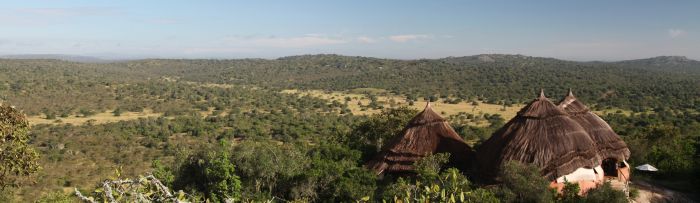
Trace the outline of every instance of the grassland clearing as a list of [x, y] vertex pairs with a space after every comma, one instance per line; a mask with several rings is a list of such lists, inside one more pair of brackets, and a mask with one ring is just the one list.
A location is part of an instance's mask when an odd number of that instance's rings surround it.
[[145, 109], [141, 112], [123, 112], [118, 116], [114, 115], [111, 110], [106, 111], [102, 112], [89, 116], [85, 117], [86, 116], [71, 115], [65, 118], [61, 117], [57, 117], [56, 119], [46, 119], [46, 115], [30, 116], [27, 118], [30, 124], [30, 125], [47, 124], [64, 124], [81, 125], [90, 122], [93, 124], [99, 124], [122, 121], [127, 120], [135, 120], [141, 118], [155, 117], [159, 117], [163, 115], [162, 113], [153, 112], [151, 109]]
[[[328, 100], [330, 104], [334, 101], [342, 103], [347, 102], [348, 109], [355, 115], [370, 115], [381, 112], [381, 109], [374, 109], [367, 106], [371, 101], [368, 95], [375, 95], [377, 102], [384, 108], [391, 108], [405, 106], [418, 110], [422, 110], [427, 101], [421, 98], [412, 105], [410, 105], [406, 97], [389, 93], [385, 90], [372, 88], [359, 88], [346, 91], [301, 90], [293, 89], [283, 90], [282, 93], [297, 94], [300, 96], [310, 96]], [[454, 104], [443, 102], [443, 100], [439, 100], [431, 103], [435, 111], [441, 114], [445, 117], [458, 116], [462, 113], [471, 114], [476, 116], [488, 114], [498, 114], [507, 121], [514, 117], [520, 109], [524, 107], [524, 104], [514, 104], [511, 106], [484, 103], [483, 101], [476, 101], [477, 105], [472, 105], [472, 102], [466, 101], [459, 102]], [[623, 114], [627, 116], [632, 114], [631, 110], [615, 108], [595, 111], [593, 112], [599, 115], [614, 114]], [[486, 120], [475, 121], [467, 122], [471, 125], [480, 126], [489, 125]], [[654, 113], [652, 111], [647, 113]]]
[[[381, 109], [373, 109], [367, 106], [371, 101], [368, 94], [363, 94], [358, 92], [375, 92], [373, 93], [381, 92], [381, 95], [376, 95], [377, 101], [383, 108], [389, 108], [405, 106], [418, 110], [422, 110], [427, 101], [421, 98], [411, 106], [406, 97], [397, 95], [390, 94], [385, 91], [381, 91], [374, 89], [367, 91], [362, 88], [364, 90], [336, 91], [308, 90], [301, 90], [291, 89], [282, 91], [283, 93], [296, 94], [300, 96], [310, 96], [320, 98], [327, 100], [331, 103], [335, 101], [342, 103], [347, 102], [348, 107], [354, 115], [369, 115], [379, 113]], [[477, 101], [477, 105], [474, 105], [470, 102], [464, 101], [453, 104], [444, 102], [440, 100], [431, 103], [435, 111], [446, 117], [462, 113], [466, 113], [475, 115], [494, 114], [500, 114], [502, 118], [507, 120], [515, 116], [523, 106], [522, 104], [516, 104], [509, 107], [495, 104], [488, 104], [481, 101]], [[489, 124], [484, 121], [470, 124], [479, 126]]]

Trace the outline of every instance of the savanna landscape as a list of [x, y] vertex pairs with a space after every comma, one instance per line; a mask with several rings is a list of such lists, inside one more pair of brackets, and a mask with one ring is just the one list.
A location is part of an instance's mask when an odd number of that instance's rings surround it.
[[[9, 1], [0, 11], [0, 44], [0, 202], [380, 202], [415, 203], [436, 202], [700, 202], [700, 72], [697, 3], [691, 2], [542, 2], [405, 2], [405, 6], [386, 2], [349, 3], [312, 1], [282, 2], [87, 2], [71, 1]], [[651, 10], [664, 14], [652, 19], [648, 14]]]
[[[692, 185], [697, 170], [696, 145], [698, 129], [699, 62], [693, 60], [669, 61], [677, 58], [661, 57], [636, 61], [589, 64], [552, 59], [509, 55], [483, 55], [478, 57], [436, 59], [436, 60], [401, 60], [325, 55], [310, 55], [275, 60], [143, 60], [100, 64], [56, 60], [2, 60], [4, 106], [12, 105], [25, 114], [31, 127], [29, 144], [38, 152], [41, 169], [25, 178], [23, 185], [8, 195], [19, 201], [34, 201], [51, 195], [70, 196], [75, 188], [88, 195], [102, 180], [153, 174], [169, 187], [187, 192], [192, 198], [214, 198], [211, 187], [196, 186], [207, 179], [191, 179], [196, 167], [224, 167], [220, 165], [201, 166], [195, 160], [205, 161], [224, 156], [236, 171], [228, 175], [236, 177], [238, 198], [257, 201], [278, 198], [310, 201], [359, 201], [367, 197], [374, 200], [398, 195], [390, 192], [399, 186], [378, 178], [362, 166], [381, 148], [381, 139], [389, 139], [400, 131], [407, 121], [430, 102], [436, 112], [445, 117], [460, 136], [475, 148], [535, 97], [541, 86], [551, 98], [563, 97], [570, 87], [599, 115], [603, 117], [629, 146], [633, 156], [628, 160], [632, 164], [651, 163], [663, 170], [663, 173], [641, 177], [670, 188], [685, 188], [685, 193], [693, 194]], [[428, 84], [428, 81], [451, 83], [466, 75], [483, 80], [463, 80], [449, 88]], [[470, 90], [469, 87], [501, 86], [506, 91]], [[401, 78], [422, 78], [410, 83], [399, 82]], [[318, 83], [339, 84], [324, 89]], [[667, 69], [684, 69], [684, 74], [679, 74]], [[511, 72], [521, 72], [520, 77], [508, 77]], [[482, 61], [484, 56], [496, 58], [495, 61]], [[387, 73], [400, 73], [401, 76], [387, 76]], [[643, 100], [629, 100], [628, 97], [644, 98]], [[550, 78], [551, 81], [539, 81], [538, 78]], [[472, 182], [468, 188], [480, 188]], [[495, 198], [498, 192], [487, 192]], [[267, 72], [277, 72], [275, 75], [262, 74]], [[375, 77], [389, 77], [378, 81]]]

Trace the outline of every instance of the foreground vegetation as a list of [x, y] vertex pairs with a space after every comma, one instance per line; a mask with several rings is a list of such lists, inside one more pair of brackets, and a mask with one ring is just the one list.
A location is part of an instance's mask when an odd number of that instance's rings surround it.
[[551, 90], [554, 98], [572, 86], [582, 100], [592, 106], [622, 136], [632, 151], [630, 162], [633, 166], [649, 163], [659, 168], [661, 173], [645, 175], [648, 179], [685, 193], [698, 193], [694, 186], [699, 183], [698, 146], [700, 134], [700, 67], [694, 60], [674, 65], [666, 58], [610, 63], [583, 63], [531, 57], [499, 55], [408, 61], [326, 55], [281, 58], [277, 60], [148, 60], [102, 64], [91, 64], [46, 60], [0, 60], [0, 100], [6, 105], [15, 105], [35, 122], [26, 126], [26, 145], [38, 153], [36, 168], [28, 167], [20, 178], [10, 184], [2, 191], [2, 201], [44, 201], [74, 200], [75, 187], [84, 195], [104, 199], [104, 180], [138, 180], [151, 174], [180, 199], [218, 201], [222, 199], [327, 202], [380, 201], [410, 202], [423, 200], [464, 202], [563, 201], [611, 202], [618, 199], [619, 194], [604, 188], [585, 197], [567, 194], [556, 196], [530, 167], [514, 164], [502, 174], [505, 183], [495, 186], [484, 185], [468, 178], [469, 173], [441, 167], [442, 154], [423, 160], [417, 176], [406, 178], [385, 177], [381, 179], [363, 167], [364, 163], [422, 107], [425, 100], [437, 102], [457, 132], [476, 147], [496, 130], [540, 88]]

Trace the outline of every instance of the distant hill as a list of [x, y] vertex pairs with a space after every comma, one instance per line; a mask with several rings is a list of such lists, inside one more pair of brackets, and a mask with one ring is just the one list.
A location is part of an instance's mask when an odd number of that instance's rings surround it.
[[[446, 97], [457, 97], [464, 100], [484, 100], [488, 103], [521, 103], [529, 100], [543, 87], [549, 96], [555, 99], [564, 95], [569, 88], [573, 88], [579, 99], [605, 107], [615, 107], [639, 110], [643, 107], [651, 108], [667, 106], [678, 108], [694, 108], [700, 99], [700, 62], [682, 57], [664, 56], [644, 59], [610, 62], [580, 62], [541, 57], [518, 55], [492, 54], [434, 59], [401, 60], [327, 54], [291, 56], [274, 59], [148, 59], [102, 63], [72, 63], [60, 61], [30, 60], [0, 60], [0, 72], [13, 73], [0, 78], [0, 81], [17, 81], [8, 83], [10, 89], [36, 79], [60, 74], [85, 83], [87, 78], [100, 78], [93, 83], [131, 83], [145, 81], [154, 78], [174, 78], [178, 80], [207, 83], [252, 85], [280, 89], [315, 89], [343, 91], [358, 88], [378, 88], [413, 98], [433, 96]], [[27, 83], [25, 87], [40, 88], [34, 84]], [[58, 82], [69, 80], [65, 78]]]
[[700, 72], [700, 61], [693, 60], [683, 56], [660, 56], [651, 58], [630, 60], [615, 62], [614, 63], [619, 65], [628, 66], [633, 66], [639, 68], [651, 70], [664, 70], [671, 71], [694, 72]]
[[657, 57], [642, 59], [640, 59], [621, 61], [617, 63], [630, 63], [648, 65], [662, 66], [675, 65], [679, 65], [698, 64], [698, 61], [690, 59], [684, 56], [657, 56]]
[[52, 54], [21, 54], [19, 55], [6, 55], [0, 56], [0, 58], [7, 59], [51, 59], [67, 61], [75, 62], [94, 63], [101, 63], [112, 62], [112, 60], [106, 60], [101, 58], [89, 56], [74, 55]]
[[384, 89], [411, 97], [440, 96], [454, 96], [469, 100], [477, 99], [485, 99], [492, 103], [503, 101], [507, 103], [517, 103], [528, 101], [543, 87], [552, 98], [563, 96], [569, 88], [573, 88], [579, 98], [585, 101], [605, 106], [629, 108], [665, 106], [688, 107], [693, 106], [700, 94], [700, 63], [683, 57], [660, 57], [627, 61], [607, 62], [581, 62], [542, 57], [536, 57], [520, 55], [486, 54], [471, 56], [430, 59], [401, 60], [327, 54], [284, 57], [272, 60], [261, 59], [210, 60], [152, 59], [131, 61], [126, 63], [131, 71], [141, 71], [141, 75], [151, 75], [155, 77], [165, 75], [191, 81], [214, 83], [249, 84], [278, 88], [340, 90], [371, 87]]
[[457, 57], [449, 57], [438, 59], [449, 63], [460, 64], [496, 63], [512, 62], [515, 63], [525, 63], [535, 61], [549, 63], [560, 63], [584, 65], [592, 65], [613, 66], [639, 69], [658, 70], [679, 70], [688, 69], [698, 71], [700, 71], [700, 62], [683, 56], [660, 56], [649, 58], [628, 60], [616, 61], [593, 61], [589, 62], [583, 61], [572, 61], [553, 58], [541, 57], [536, 57], [521, 55], [493, 54], [482, 54], [480, 55]]
[[540, 60], [544, 60], [562, 62], [566, 60], [562, 60], [553, 58], [537, 57], [521, 55], [501, 54], [481, 54], [479, 55], [468, 56], [456, 57], [449, 57], [438, 59], [437, 60], [453, 63], [492, 63], [508, 61], [523, 61]]
[[[346, 60], [384, 60], [407, 61], [440, 61], [452, 64], [468, 64], [513, 62], [520, 63], [530, 61], [535, 61], [553, 63], [589, 64], [635, 66], [636, 68], [655, 69], [663, 68], [663, 69], [694, 68], [700, 69], [700, 61], [690, 59], [684, 56], [660, 56], [649, 58], [615, 61], [573, 61], [547, 57], [538, 57], [515, 54], [482, 54], [469, 56], [449, 57], [434, 59], [412, 59], [404, 60], [357, 56], [348, 56], [333, 54], [316, 54], [314, 55], [299, 55], [280, 57], [274, 60], [281, 61], [302, 61], [306, 60], [317, 61], [326, 59], [333, 60], [343, 59]], [[103, 63], [124, 61], [153, 60], [182, 60], [186, 61], [190, 60], [194, 61], [205, 60], [222, 60], [226, 61], [235, 60], [258, 60], [265, 61], [266, 59], [255, 58], [247, 59], [173, 59], [154, 57], [127, 57], [123, 59], [109, 59], [93, 56], [58, 54], [16, 54], [14, 55], [0, 55], [0, 59], [51, 59], [75, 62], [98, 63]]]

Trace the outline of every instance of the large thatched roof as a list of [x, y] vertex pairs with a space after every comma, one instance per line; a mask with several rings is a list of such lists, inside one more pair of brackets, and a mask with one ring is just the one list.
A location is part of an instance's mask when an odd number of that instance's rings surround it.
[[539, 98], [534, 100], [518, 112], [516, 116], [507, 123], [480, 146], [476, 156], [481, 174], [487, 179], [495, 177], [503, 164], [510, 160], [537, 165], [544, 176], [551, 180], [570, 173], [581, 167], [592, 168], [600, 163], [594, 143], [583, 128], [576, 122], [567, 116], [565, 112], [556, 106], [541, 92]]
[[589, 110], [590, 109], [577, 99], [570, 90], [567, 96], [560, 102], [558, 106], [567, 112], [573, 120], [579, 123], [586, 131], [595, 143], [601, 158], [614, 158], [619, 161], [628, 159], [630, 155], [630, 151], [625, 143], [612, 129], [607, 122]]
[[425, 109], [413, 118], [406, 126], [401, 133], [388, 142], [377, 156], [366, 165], [378, 173], [392, 173], [396, 172], [400, 173], [413, 171], [413, 163], [429, 154], [442, 153], [450, 153], [450, 164], [459, 167], [466, 167], [473, 154], [472, 150], [454, 130], [444, 118], [432, 110], [429, 102]]

